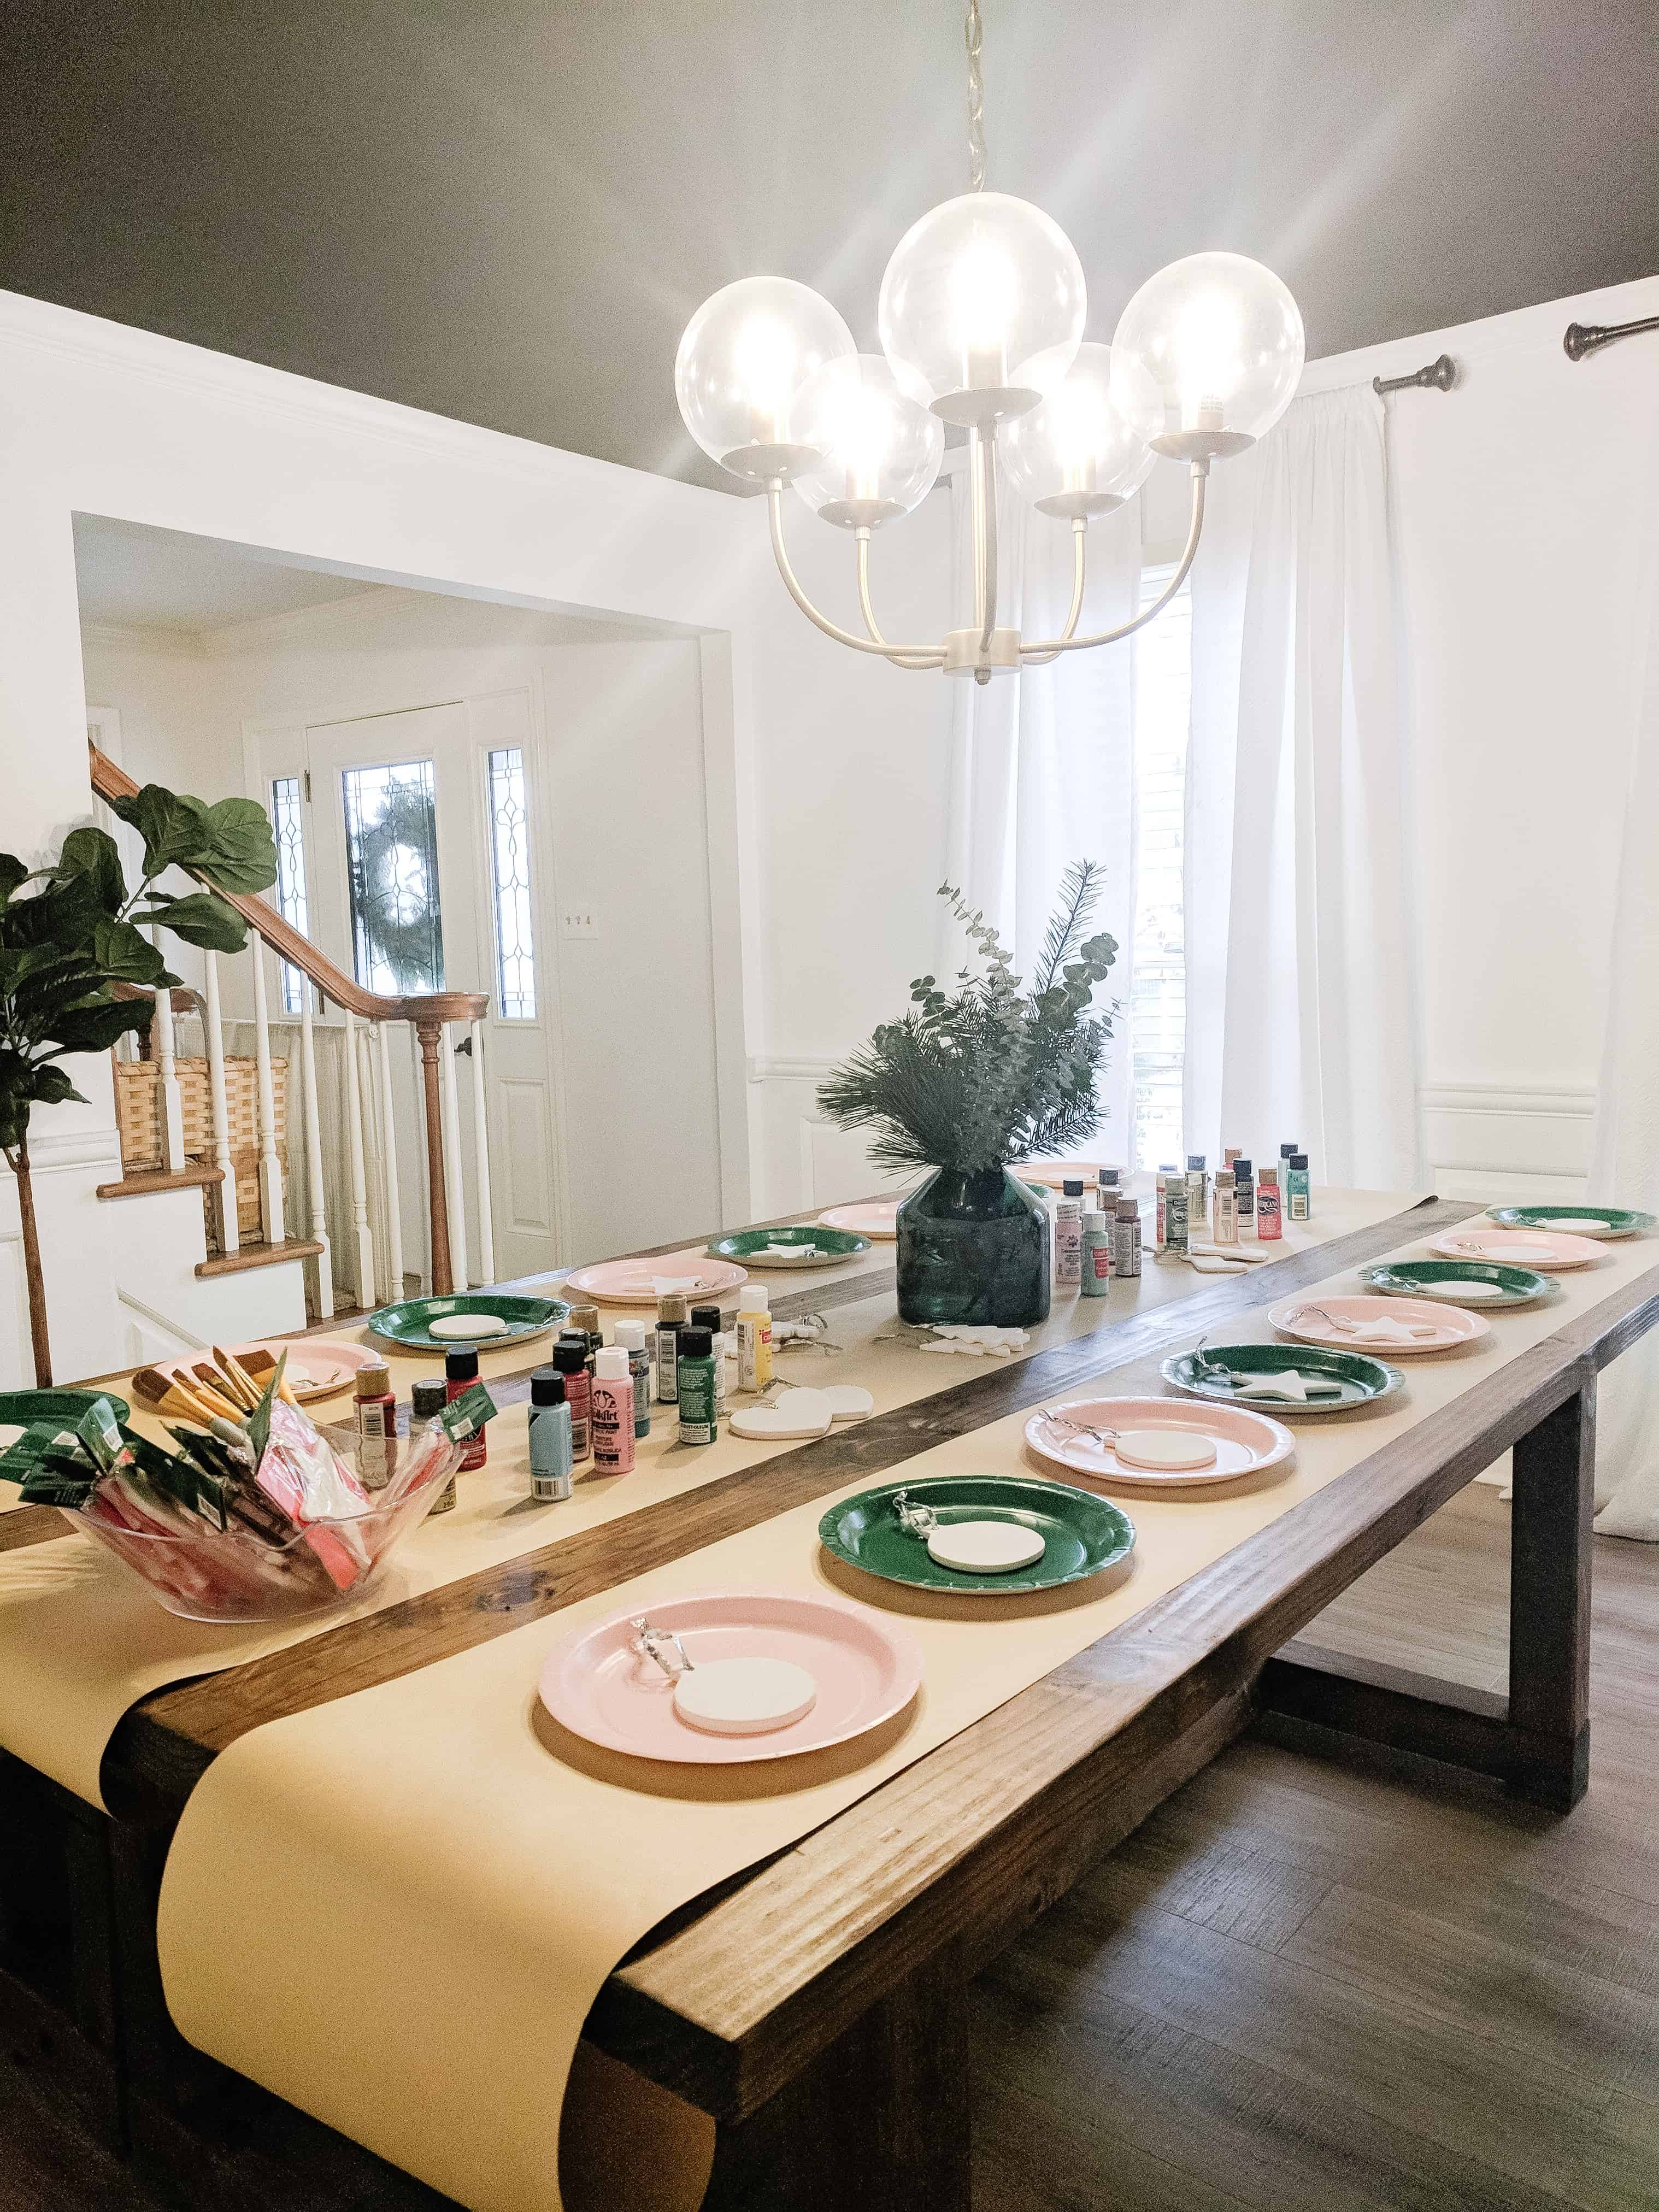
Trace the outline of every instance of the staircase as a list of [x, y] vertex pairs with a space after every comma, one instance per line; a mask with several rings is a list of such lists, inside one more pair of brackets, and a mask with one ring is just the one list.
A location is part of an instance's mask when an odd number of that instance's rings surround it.
[[[141, 1358], [277, 1333], [392, 1302], [416, 1286], [441, 1295], [468, 1285], [467, 1180], [463, 1170], [456, 1051], [470, 1054], [474, 1133], [471, 1198], [481, 1283], [494, 1274], [483, 1061], [484, 995], [456, 992], [397, 998], [370, 993], [336, 967], [262, 898], [222, 893], [250, 924], [249, 945], [239, 956], [204, 953], [204, 989], [155, 992], [155, 1011], [144, 1056], [117, 1062], [115, 1074], [123, 1176], [96, 1188], [109, 1209], [118, 1295]], [[137, 793], [136, 782], [94, 746], [89, 748], [93, 789], [106, 800]], [[251, 1022], [222, 1017], [232, 963], [249, 963]], [[398, 1052], [409, 1056], [416, 1113], [405, 1122], [397, 1109]], [[280, 961], [302, 977], [296, 1015], [281, 1010]], [[234, 1049], [238, 1028], [252, 1029], [252, 1052]], [[319, 1055], [334, 1080], [319, 1090]]]

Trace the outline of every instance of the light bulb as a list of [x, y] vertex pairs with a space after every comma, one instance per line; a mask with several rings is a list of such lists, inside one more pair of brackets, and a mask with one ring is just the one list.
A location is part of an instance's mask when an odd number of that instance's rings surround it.
[[1193, 461], [1243, 452], [1279, 419], [1297, 388], [1305, 354], [1303, 324], [1295, 301], [1283, 283], [1262, 264], [1236, 253], [1212, 252], [1187, 257], [1158, 271], [1130, 299], [1112, 342], [1121, 402], [1157, 453]]
[[[1085, 341], [1064, 382], [1039, 408], [1000, 427], [1000, 453], [1011, 482], [1041, 513], [1076, 520], [1106, 512], [1121, 504], [1149, 476], [1155, 459], [1143, 432], [1123, 404], [1121, 390], [1133, 377], [1114, 374], [1117, 367], [1111, 347]], [[1140, 391], [1140, 414], [1158, 406], [1156, 390]]]
[[1040, 209], [1009, 195], [987, 192], [961, 196], [930, 210], [899, 241], [884, 274], [878, 317], [883, 349], [902, 389], [948, 422], [988, 424], [1032, 408], [1060, 383], [1077, 354], [1087, 307], [1082, 267], [1066, 235]]
[[702, 449], [729, 471], [749, 481], [787, 480], [817, 454], [796, 438], [793, 427], [793, 398], [803, 383], [826, 362], [854, 356], [853, 336], [834, 307], [810, 288], [788, 279], [755, 276], [727, 285], [704, 302], [682, 336], [676, 362], [676, 392], [684, 420]]
[[915, 507], [936, 480], [945, 449], [941, 420], [902, 392], [884, 356], [860, 355], [826, 363], [795, 392], [790, 419], [795, 435], [817, 456], [792, 478], [794, 489], [821, 518], [842, 527], [876, 526]]

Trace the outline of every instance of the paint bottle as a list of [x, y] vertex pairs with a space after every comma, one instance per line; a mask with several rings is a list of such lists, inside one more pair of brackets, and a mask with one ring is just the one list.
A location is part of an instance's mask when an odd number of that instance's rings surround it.
[[374, 1492], [386, 1487], [396, 1469], [398, 1452], [396, 1400], [386, 1364], [373, 1361], [357, 1370], [355, 1384], [358, 1475], [365, 1489]]
[[[601, 1317], [597, 1304], [585, 1303], [572, 1307], [568, 1315], [564, 1333], [582, 1332], [587, 1338], [591, 1352], [603, 1344]], [[591, 1357], [587, 1364], [590, 1376], [593, 1370]]]
[[1201, 1237], [1207, 1230], [1209, 1220], [1209, 1180], [1205, 1156], [1201, 1154], [1188, 1155], [1187, 1171], [1188, 1217], [1189, 1235]]
[[1107, 1295], [1113, 1270], [1113, 1237], [1105, 1212], [1092, 1208], [1082, 1215], [1080, 1267], [1082, 1296], [1097, 1298]]
[[1241, 1238], [1255, 1235], [1255, 1188], [1253, 1164], [1249, 1158], [1241, 1157], [1234, 1164], [1237, 1211]]
[[1236, 1245], [1239, 1240], [1236, 1176], [1233, 1170], [1224, 1167], [1216, 1176], [1213, 1219], [1213, 1241], [1217, 1246]]
[[764, 1286], [751, 1281], [743, 1287], [737, 1319], [739, 1389], [754, 1392], [764, 1390], [773, 1379], [773, 1343], [769, 1292]]
[[714, 1362], [717, 1408], [723, 1409], [726, 1395], [728, 1358], [728, 1342], [722, 1328], [722, 1314], [718, 1304], [693, 1305], [690, 1312], [690, 1325], [709, 1330]]
[[1282, 1237], [1281, 1206], [1278, 1170], [1263, 1166], [1255, 1198], [1257, 1235], [1261, 1241], [1276, 1241]]
[[[478, 1379], [478, 1355], [475, 1349], [457, 1349], [446, 1354], [446, 1402], [452, 1402], [476, 1385]], [[465, 1447], [456, 1473], [476, 1471], [487, 1462], [487, 1430], [482, 1426]]]
[[1062, 1195], [1054, 1208], [1055, 1283], [1061, 1285], [1079, 1285], [1082, 1276], [1082, 1178], [1073, 1178], [1063, 1181]]
[[1188, 1204], [1191, 1184], [1189, 1179], [1176, 1170], [1170, 1170], [1166, 1180], [1165, 1206], [1165, 1249], [1185, 1256], [1190, 1249]]
[[1116, 1203], [1121, 1194], [1120, 1184], [1120, 1171], [1117, 1168], [1103, 1167], [1098, 1170], [1097, 1193], [1094, 1199], [1094, 1205], [1106, 1215], [1109, 1222], [1115, 1217]]
[[593, 1462], [597, 1472], [613, 1475], [631, 1471], [635, 1465], [635, 1392], [627, 1350], [619, 1345], [599, 1349], [592, 1386], [592, 1425]]
[[1121, 1279], [1139, 1279], [1142, 1272], [1142, 1233], [1139, 1206], [1133, 1195], [1122, 1194], [1117, 1200], [1114, 1234], [1114, 1274]]
[[1309, 1158], [1306, 1153], [1291, 1154], [1288, 1161], [1287, 1215], [1291, 1221], [1306, 1221], [1311, 1219], [1311, 1200]]
[[1223, 1166], [1236, 1168], [1238, 1162], [1243, 1156], [1240, 1147], [1224, 1147]]
[[561, 1502], [572, 1497], [574, 1455], [572, 1425], [564, 1376], [553, 1367], [543, 1367], [532, 1371], [528, 1443], [532, 1498], [538, 1502]]
[[678, 1337], [687, 1321], [687, 1301], [682, 1293], [665, 1293], [659, 1297], [655, 1343], [656, 1401], [669, 1404], [678, 1404]]
[[700, 1445], [715, 1443], [719, 1431], [719, 1417], [715, 1403], [715, 1368], [711, 1333], [704, 1328], [689, 1327], [683, 1332], [678, 1348], [678, 1438], [683, 1444]]
[[1167, 1194], [1170, 1180], [1176, 1171], [1166, 1166], [1158, 1170], [1156, 1181], [1155, 1249], [1160, 1254], [1167, 1249]]
[[1282, 1187], [1284, 1179], [1288, 1171], [1288, 1164], [1292, 1156], [1299, 1152], [1302, 1149], [1299, 1140], [1291, 1140], [1281, 1144], [1279, 1149], [1279, 1171]]
[[[420, 1378], [412, 1384], [408, 1438], [411, 1451], [419, 1437], [425, 1434], [447, 1401], [447, 1385], [441, 1377]], [[457, 1501], [455, 1480], [453, 1474], [428, 1508], [428, 1518], [453, 1510]]]
[[634, 1431], [636, 1440], [650, 1433], [651, 1361], [646, 1345], [646, 1328], [643, 1322], [629, 1321], [617, 1323], [614, 1331], [616, 1345], [626, 1351], [635, 1392]]
[[586, 1353], [583, 1345], [562, 1337], [554, 1348], [553, 1365], [563, 1377], [571, 1422], [573, 1460], [579, 1464], [587, 1460], [592, 1453], [591, 1413], [592, 1408], [592, 1380], [586, 1370]]

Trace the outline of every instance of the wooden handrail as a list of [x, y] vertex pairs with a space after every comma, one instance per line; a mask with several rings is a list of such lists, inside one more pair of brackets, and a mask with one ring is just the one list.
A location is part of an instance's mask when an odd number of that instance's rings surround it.
[[[278, 956], [307, 976], [325, 998], [368, 1021], [404, 1020], [434, 1028], [449, 1020], [482, 1020], [489, 1010], [489, 996], [484, 994], [447, 992], [404, 996], [384, 995], [368, 990], [331, 963], [264, 898], [222, 891], [221, 895]], [[103, 799], [136, 797], [141, 787], [96, 746], [89, 744], [92, 787]]]

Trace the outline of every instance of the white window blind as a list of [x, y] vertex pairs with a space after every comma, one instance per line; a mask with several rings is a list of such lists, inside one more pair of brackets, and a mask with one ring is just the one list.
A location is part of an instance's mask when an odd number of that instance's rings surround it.
[[[1134, 1166], [1154, 1170], [1165, 1162], [1183, 1164], [1182, 1091], [1185, 1030], [1183, 825], [1191, 687], [1191, 615], [1189, 591], [1185, 584], [1169, 607], [1135, 636], [1135, 684], [1136, 896], [1130, 1026], [1134, 1103]], [[1142, 570], [1142, 605], [1165, 587], [1174, 564]]]

